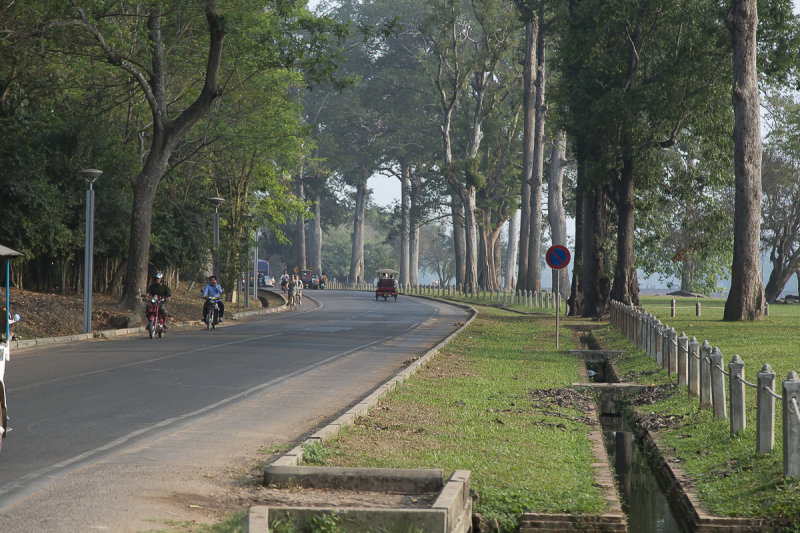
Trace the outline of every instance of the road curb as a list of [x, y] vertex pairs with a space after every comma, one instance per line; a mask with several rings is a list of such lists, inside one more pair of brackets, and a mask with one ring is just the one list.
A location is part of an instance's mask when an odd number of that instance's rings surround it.
[[[456, 302], [451, 302], [428, 298], [443, 304], [470, 310], [470, 316], [454, 331], [432, 348], [337, 418], [317, 431], [302, 443], [268, 465], [264, 473], [265, 483], [269, 478], [271, 472], [297, 472], [298, 464], [302, 461], [305, 447], [329, 441], [337, 436], [343, 427], [351, 426], [357, 417], [364, 415], [399, 384], [406, 380], [434, 358], [442, 348], [451, 342], [453, 338], [465, 330], [478, 315], [477, 311], [471, 306]], [[446, 489], [429, 512], [445, 512], [444, 523], [450, 526], [444, 531], [467, 531], [468, 520], [459, 515], [471, 516], [471, 500], [468, 489], [470, 476], [468, 471], [456, 471], [453, 478], [444, 485]], [[266, 506], [252, 506], [246, 520], [249, 533], [265, 533], [269, 531], [268, 525], [270, 508]], [[398, 512], [405, 513], [402, 509], [391, 510], [381, 510], [385, 513]], [[313, 476], [331, 476], [314, 470]], [[459, 491], [452, 487], [454, 483], [458, 484]], [[372, 508], [369, 512], [382, 512]], [[351, 512], [359, 512], [362, 510], [352, 509]], [[320, 467], [320, 472], [328, 469]]]

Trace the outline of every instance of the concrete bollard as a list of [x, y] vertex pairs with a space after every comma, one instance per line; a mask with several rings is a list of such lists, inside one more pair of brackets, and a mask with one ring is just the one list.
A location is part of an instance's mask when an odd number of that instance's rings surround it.
[[670, 327], [665, 323], [662, 328], [661, 337], [661, 367], [668, 371], [669, 367], [669, 354], [670, 350], [669, 341], [669, 337]]
[[696, 304], [696, 316], [699, 317], [701, 316], [701, 305], [699, 301], [697, 301]]
[[668, 376], [676, 375], [678, 372], [678, 358], [677, 353], [678, 349], [677, 340], [677, 334], [675, 329], [671, 327], [668, 333]]
[[507, 291], [504, 290], [503, 293], [503, 305], [506, 306], [507, 304]]
[[677, 339], [677, 374], [678, 386], [682, 386], [687, 385], [688, 353], [688, 338], [683, 331]]
[[673, 297], [673, 299], [671, 299], [671, 304], [670, 311], [671, 315], [670, 316], [674, 318], [676, 315], [676, 301]]
[[688, 370], [687, 374], [688, 396], [693, 397], [698, 397], [700, 388], [699, 383], [699, 352], [700, 344], [695, 337], [692, 337], [688, 344]]
[[712, 402], [714, 418], [720, 420], [727, 418], [727, 406], [725, 390], [725, 383], [723, 369], [723, 356], [718, 347], [714, 347], [710, 356], [711, 362], [712, 398]]
[[663, 368], [664, 354], [663, 347], [664, 349], [664, 326], [659, 319], [656, 322], [656, 327], [654, 332], [656, 339], [655, 346], [656, 362], [659, 366]]
[[768, 302], [765, 302], [764, 307], [764, 317], [769, 316], [769, 306]]
[[744, 363], [738, 355], [735, 355], [729, 365], [730, 412], [731, 438], [744, 431], [746, 427], [745, 402]]
[[790, 478], [800, 477], [800, 379], [795, 371], [791, 371], [783, 384], [783, 462], [784, 478]]
[[757, 376], [758, 393], [757, 394], [757, 435], [756, 452], [760, 454], [768, 454], [772, 452], [774, 448], [774, 430], [775, 408], [775, 397], [769, 392], [774, 392], [775, 373], [772, 370], [769, 364], [764, 364]]
[[710, 366], [710, 361], [711, 347], [707, 340], [704, 340], [700, 348], [699, 375], [700, 373], [700, 399], [699, 408], [702, 410], [710, 409], [712, 406], [711, 381]]

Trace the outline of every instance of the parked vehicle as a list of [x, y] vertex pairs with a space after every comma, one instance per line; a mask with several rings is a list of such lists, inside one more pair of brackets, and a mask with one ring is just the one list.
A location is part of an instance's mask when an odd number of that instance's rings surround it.
[[203, 317], [208, 329], [215, 329], [216, 325], [219, 324], [219, 306], [220, 296], [209, 296], [204, 303], [204, 308]]
[[148, 302], [146, 313], [148, 323], [146, 327], [151, 339], [157, 335], [160, 339], [165, 334], [166, 326], [164, 317], [160, 312], [161, 303], [164, 299], [159, 296], [153, 296], [149, 298], [142, 294], [144, 301]]
[[300, 273], [301, 279], [303, 283], [303, 288], [319, 289], [319, 285], [320, 281], [319, 275], [314, 272], [310, 270], [302, 270]]

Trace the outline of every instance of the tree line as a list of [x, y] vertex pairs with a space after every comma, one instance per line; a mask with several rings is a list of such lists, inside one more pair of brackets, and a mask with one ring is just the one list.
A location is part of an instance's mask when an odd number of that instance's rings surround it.
[[[231, 282], [247, 269], [248, 251], [255, 244], [287, 266], [334, 272], [352, 282], [371, 280], [375, 266], [397, 266], [402, 284], [418, 284], [421, 264], [462, 286], [542, 290], [543, 251], [551, 244], [567, 244], [575, 251], [572, 278], [555, 271], [572, 315], [597, 316], [606, 312], [611, 299], [638, 304], [637, 270], [679, 278], [683, 290], [708, 293], [730, 272], [732, 283], [725, 318], [759, 320], [764, 300], [773, 301], [800, 266], [795, 193], [798, 146], [791, 129], [800, 121], [793, 90], [797, 83], [798, 22], [790, 1], [732, 0], [728, 3], [654, 0], [345, 0], [318, 4], [313, 14], [297, 0], [184, 2], [43, 2], [2, 7], [0, 122], [6, 140], [0, 148], [1, 182], [8, 223], [0, 231], [4, 243], [27, 253], [16, 269], [17, 282], [41, 288], [79, 288], [83, 185], [74, 174], [85, 165], [105, 170], [98, 185], [95, 289], [118, 292], [123, 302], [132, 303], [153, 267], [196, 276], [209, 258], [210, 196], [222, 197], [221, 269]], [[396, 178], [402, 195], [394, 211], [382, 212], [370, 204], [368, 179], [378, 173]], [[761, 283], [759, 246], [769, 250], [774, 270], [765, 290]], [[769, 112], [770, 132], [762, 151], [759, 107], [762, 97]], [[566, 217], [576, 219], [575, 242], [567, 242]]]

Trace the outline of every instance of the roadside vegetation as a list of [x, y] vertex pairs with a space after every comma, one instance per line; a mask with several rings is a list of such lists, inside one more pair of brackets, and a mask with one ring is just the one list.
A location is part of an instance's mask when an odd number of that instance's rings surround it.
[[[765, 517], [784, 523], [788, 531], [800, 531], [800, 479], [786, 480], [782, 474], [782, 423], [780, 415], [780, 402], [776, 402], [775, 449], [770, 455], [756, 455], [756, 395], [754, 389], [746, 388], [747, 428], [740, 436], [731, 439], [729, 420], [714, 421], [711, 410], [699, 411], [698, 398], [688, 398], [686, 387], [677, 387], [675, 377], [670, 378], [642, 351], [635, 348], [611, 326], [603, 325], [593, 331], [595, 339], [603, 348], [624, 350], [624, 355], [618, 364], [621, 380], [660, 386], [656, 395], [648, 395], [635, 409], [648, 426], [680, 461], [681, 468], [691, 476], [703, 504], [710, 513], [719, 516]], [[695, 299], [678, 297], [676, 317], [670, 317], [670, 298], [646, 297], [641, 299], [643, 307], [669, 325], [702, 343], [706, 339], [723, 353], [725, 366], [737, 353], [745, 363], [745, 379], [754, 383], [765, 362], [769, 363], [776, 375], [775, 384], [777, 392], [791, 370], [800, 371], [798, 348], [800, 344], [800, 305], [773, 304], [762, 322], [735, 323], [722, 321], [725, 300], [701, 299], [701, 317], [695, 316]]]
[[545, 315], [524, 315], [490, 307], [478, 307], [479, 316], [425, 367], [397, 389], [368, 414], [312, 455], [317, 465], [407, 468], [441, 468], [446, 478], [456, 469], [470, 469], [476, 498], [474, 511], [506, 531], [515, 530], [524, 511], [592, 513], [604, 512], [604, 494], [593, 485], [592, 455], [588, 435], [595, 421], [586, 415], [591, 399], [574, 391], [570, 385], [579, 379], [578, 362], [565, 351], [574, 346], [569, 333], [560, 351], [555, 349], [554, 322]]

